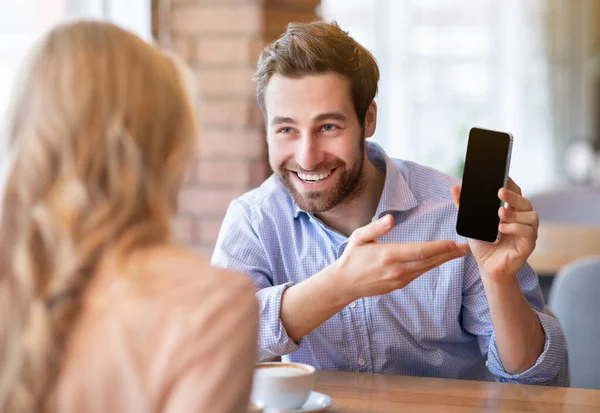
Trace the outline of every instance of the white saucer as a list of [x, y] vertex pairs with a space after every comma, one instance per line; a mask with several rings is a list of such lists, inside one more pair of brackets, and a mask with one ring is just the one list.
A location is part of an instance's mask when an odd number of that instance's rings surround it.
[[[329, 396], [318, 392], [312, 391], [308, 399], [305, 403], [300, 409], [290, 410], [285, 410], [286, 413], [306, 413], [321, 412], [329, 408], [333, 405], [333, 399]], [[279, 409], [266, 409], [266, 413], [277, 411]]]

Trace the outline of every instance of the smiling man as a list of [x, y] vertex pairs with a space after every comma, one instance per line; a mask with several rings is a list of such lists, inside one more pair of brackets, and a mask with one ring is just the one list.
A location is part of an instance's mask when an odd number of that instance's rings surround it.
[[538, 226], [537, 215], [514, 182], [498, 194], [509, 206], [499, 209], [501, 238], [495, 245], [465, 239], [455, 234], [456, 206], [460, 191], [457, 180], [432, 169], [410, 162], [389, 158], [380, 146], [365, 140], [374, 135], [377, 119], [376, 95], [379, 76], [378, 66], [370, 53], [333, 23], [290, 24], [285, 34], [264, 49], [256, 72], [257, 98], [266, 122], [270, 165], [275, 173], [258, 188], [231, 202], [214, 253], [212, 264], [247, 273], [255, 284], [260, 305], [259, 360], [267, 360], [279, 356], [319, 368], [469, 379], [495, 379], [509, 382], [554, 385], [568, 385], [566, 347], [557, 319], [545, 314], [537, 276], [525, 262], [534, 249]]

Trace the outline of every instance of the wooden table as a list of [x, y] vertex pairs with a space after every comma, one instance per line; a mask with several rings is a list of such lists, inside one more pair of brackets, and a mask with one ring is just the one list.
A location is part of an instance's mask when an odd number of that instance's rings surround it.
[[496, 383], [448, 379], [439, 379], [365, 373], [319, 371], [316, 390], [334, 398], [334, 405], [327, 413], [356, 413], [360, 412], [395, 413], [424, 413], [495, 412], [594, 413], [600, 412], [600, 390], [591, 390]]
[[528, 262], [539, 275], [554, 275], [565, 265], [579, 258], [595, 255], [600, 255], [600, 227], [590, 227], [570, 225], [542, 223], [539, 228], [538, 237], [535, 250], [529, 258]]

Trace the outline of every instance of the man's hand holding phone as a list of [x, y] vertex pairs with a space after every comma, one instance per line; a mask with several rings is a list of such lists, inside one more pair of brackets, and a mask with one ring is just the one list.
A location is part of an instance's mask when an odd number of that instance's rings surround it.
[[[534, 250], [538, 234], [539, 222], [538, 214], [533, 210], [532, 204], [527, 198], [523, 197], [521, 189], [510, 177], [507, 183], [507, 188], [501, 188], [498, 193], [499, 201], [505, 202], [507, 207], [501, 206], [497, 212], [501, 222], [499, 226], [500, 237], [498, 242], [494, 244], [473, 239], [468, 240], [469, 245], [482, 273], [496, 281], [501, 281], [507, 277], [513, 277], [526, 262], [528, 258]], [[461, 186], [453, 186], [452, 195], [457, 209], [459, 205]]]
[[442, 240], [415, 244], [384, 243], [376, 242], [378, 238], [388, 233], [394, 225], [394, 220], [391, 215], [387, 215], [374, 222], [356, 230], [351, 236], [345, 251], [335, 264], [335, 273], [339, 280], [340, 292], [350, 301], [363, 297], [381, 295], [404, 287], [421, 275], [446, 262], [466, 255], [470, 251], [467, 244], [458, 244], [450, 240]]
[[525, 263], [535, 247], [539, 223], [538, 217], [530, 201], [522, 195], [521, 189], [508, 177], [513, 141], [513, 137], [508, 133], [474, 127], [470, 130], [464, 169], [462, 186], [454, 186], [451, 192], [458, 212], [456, 229], [458, 234], [466, 237], [483, 276], [500, 281], [514, 276]]

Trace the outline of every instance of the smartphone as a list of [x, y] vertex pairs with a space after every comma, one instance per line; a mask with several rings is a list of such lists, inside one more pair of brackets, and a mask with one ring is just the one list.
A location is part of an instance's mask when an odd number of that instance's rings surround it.
[[463, 177], [456, 228], [457, 234], [469, 238], [494, 243], [500, 238], [499, 228], [500, 220], [498, 212], [502, 202], [498, 196], [499, 189], [506, 186], [509, 170], [513, 140], [512, 135], [508, 133], [478, 128], [471, 128], [469, 135]]

